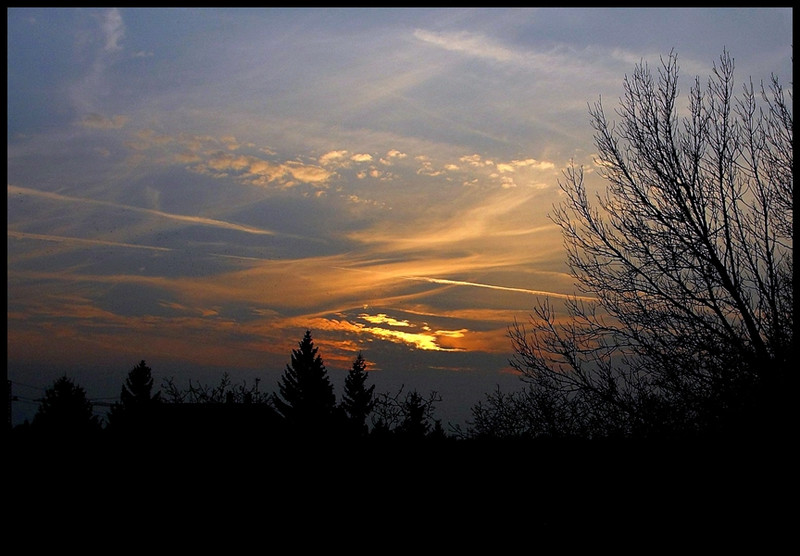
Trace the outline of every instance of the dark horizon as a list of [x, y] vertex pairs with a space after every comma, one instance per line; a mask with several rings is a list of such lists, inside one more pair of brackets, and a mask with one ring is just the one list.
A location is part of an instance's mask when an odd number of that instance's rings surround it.
[[[505, 391], [512, 391], [524, 387], [518, 375], [508, 368], [497, 373], [486, 372], [476, 369], [460, 373], [445, 369], [425, 372], [419, 376], [417, 385], [410, 380], [405, 368], [389, 361], [378, 369], [368, 369], [369, 378], [379, 392], [396, 392], [403, 388], [407, 391], [415, 389], [422, 393], [437, 392], [443, 398], [437, 405], [437, 417], [446, 428], [448, 424], [464, 426], [471, 416], [471, 407], [499, 385]], [[110, 404], [119, 400], [120, 389], [129, 370], [136, 362], [136, 358], [117, 365], [75, 365], [9, 364], [9, 379], [12, 383], [12, 392], [18, 399], [12, 402], [12, 427], [32, 419], [38, 408], [37, 399], [61, 376], [69, 377], [86, 390], [88, 399], [94, 403], [96, 415], [104, 417]], [[188, 388], [190, 380], [193, 384], [217, 385], [226, 373], [234, 384], [254, 386], [257, 380], [260, 391], [277, 392], [279, 380], [289, 360], [290, 348], [283, 361], [268, 369], [230, 369], [176, 364], [172, 366], [156, 363], [153, 359], [143, 358], [152, 369], [156, 389], [160, 389], [164, 381], [174, 378], [177, 384]], [[321, 355], [333, 382], [337, 396], [341, 393], [348, 366], [329, 366], [321, 347]], [[370, 368], [378, 364], [367, 359]], [[364, 352], [365, 359], [369, 352]]]

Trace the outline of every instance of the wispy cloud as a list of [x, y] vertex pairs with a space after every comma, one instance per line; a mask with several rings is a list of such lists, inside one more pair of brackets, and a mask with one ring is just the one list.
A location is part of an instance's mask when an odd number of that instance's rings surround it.
[[[92, 31], [94, 41], [86, 41], [87, 48], [91, 48], [95, 51], [87, 51], [87, 55], [92, 61], [91, 65], [87, 68], [83, 74], [79, 74], [68, 88], [70, 98], [80, 117], [84, 114], [91, 113], [103, 112], [99, 107], [103, 104], [102, 99], [107, 93], [109, 82], [108, 70], [123, 49], [121, 42], [125, 36], [126, 30], [121, 11], [116, 8], [101, 11], [94, 14], [100, 25]], [[97, 41], [103, 44], [99, 49], [91, 46]]]
[[[450, 199], [450, 210], [438, 211], [437, 218], [427, 221], [424, 217], [426, 207], [418, 207], [418, 218], [408, 224], [394, 220], [379, 221], [371, 228], [353, 231], [348, 234], [348, 238], [383, 252], [415, 252], [423, 249], [441, 256], [439, 251], [474, 250], [482, 252], [481, 259], [492, 265], [498, 265], [501, 259], [507, 257], [520, 261], [526, 256], [521, 252], [522, 245], [492, 243], [492, 238], [526, 234], [556, 237], [557, 227], [540, 217], [532, 222], [532, 206], [543, 199], [555, 199], [555, 192], [543, 192], [534, 188], [527, 188], [523, 190], [497, 189], [492, 191], [480, 190], [465, 192], [457, 199]], [[491, 244], [493, 248], [487, 253], [486, 246]], [[409, 192], [409, 200], [413, 198]]]
[[117, 115], [110, 117], [103, 116], [94, 112], [83, 117], [79, 124], [84, 127], [98, 129], [121, 129], [128, 122], [128, 117], [121, 115]]
[[79, 203], [116, 208], [184, 223], [201, 225], [259, 235], [276, 235], [275, 231], [204, 217], [171, 213], [107, 201], [70, 196], [11, 185], [7, 186], [9, 196], [13, 194], [39, 197], [58, 202]]
[[101, 27], [105, 39], [104, 50], [111, 52], [122, 50], [121, 42], [125, 35], [125, 26], [119, 9], [114, 8], [105, 12], [102, 16]]
[[469, 56], [483, 58], [501, 62], [507, 62], [519, 57], [515, 52], [499, 44], [483, 35], [464, 31], [458, 32], [434, 32], [422, 29], [416, 29], [413, 34], [415, 38], [426, 43], [448, 50], [462, 53]]
[[364, 349], [382, 357], [375, 367], [455, 369], [467, 364], [491, 381], [508, 360], [507, 326], [546, 296], [559, 308], [575, 291], [559, 229], [546, 216], [562, 199], [557, 183], [568, 161], [585, 162], [590, 186], [600, 185], [597, 172], [588, 174], [594, 148], [586, 103], [619, 96], [624, 75], [643, 60], [654, 67], [679, 36], [681, 73], [706, 75], [717, 48], [732, 41], [738, 69], [790, 72], [790, 46], [774, 46], [791, 38], [791, 10], [297, 10], [13, 9], [8, 12], [8, 356], [35, 362], [45, 353], [54, 361], [145, 357], [232, 369], [282, 369], [305, 328], [311, 328], [325, 355], [348, 368], [354, 352]]

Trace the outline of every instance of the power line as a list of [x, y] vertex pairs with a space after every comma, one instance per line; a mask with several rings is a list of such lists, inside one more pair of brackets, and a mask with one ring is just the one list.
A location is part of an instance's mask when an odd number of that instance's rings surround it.
[[[116, 397], [101, 397], [99, 398], [90, 398], [86, 400], [93, 405], [91, 406], [109, 407], [113, 406], [116, 401]], [[9, 401], [14, 402], [20, 402], [33, 404], [36, 403], [41, 403], [44, 401], [44, 397], [39, 397], [33, 398], [31, 397], [14, 394], [9, 397]], [[23, 387], [43, 392], [47, 392], [47, 388], [32, 385], [12, 380], [8, 380], [8, 383], [16, 387]]]
[[37, 390], [46, 391], [45, 387], [34, 386], [8, 379], [10, 380], [8, 382], [14, 385], [33, 389]]
[[18, 396], [13, 396], [11, 400], [11, 401], [27, 403], [31, 403], [31, 404], [35, 403], [37, 404], [42, 402], [44, 400], [41, 398], [29, 398]]

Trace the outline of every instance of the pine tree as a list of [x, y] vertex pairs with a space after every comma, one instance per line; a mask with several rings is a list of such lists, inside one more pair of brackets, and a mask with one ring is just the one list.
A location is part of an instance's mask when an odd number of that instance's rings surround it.
[[160, 391], [151, 396], [153, 381], [150, 366], [149, 368], [143, 359], [137, 366], [130, 370], [121, 391], [120, 401], [114, 404], [108, 414], [109, 426], [115, 429], [130, 428], [138, 423], [143, 425], [143, 419], [147, 417], [144, 413], [153, 405], [161, 402]]
[[367, 388], [365, 384], [367, 379], [366, 364], [361, 353], [359, 353], [345, 379], [345, 385], [341, 407], [344, 411], [353, 432], [359, 436], [364, 436], [367, 432], [366, 420], [375, 405], [375, 400], [373, 399], [374, 385]]
[[314, 346], [310, 331], [306, 331], [298, 349], [293, 350], [290, 363], [286, 368], [279, 385], [280, 396], [274, 395], [274, 402], [277, 410], [296, 431], [306, 434], [326, 433], [332, 425], [332, 419], [336, 403], [334, 391], [325, 367], [316, 347]]
[[429, 406], [416, 390], [408, 393], [405, 400], [402, 405], [403, 412], [405, 416], [398, 430], [401, 435], [410, 439], [422, 439], [426, 437], [431, 429], [428, 420]]

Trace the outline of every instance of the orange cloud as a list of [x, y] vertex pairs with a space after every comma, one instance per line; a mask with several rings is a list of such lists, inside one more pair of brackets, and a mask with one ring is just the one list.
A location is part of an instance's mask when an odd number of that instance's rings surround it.
[[319, 162], [324, 165], [334, 163], [339, 163], [344, 160], [346, 156], [348, 151], [344, 150], [335, 150], [324, 154], [319, 157]]
[[385, 314], [381, 313], [377, 315], [370, 315], [363, 313], [359, 315], [359, 319], [360, 318], [374, 324], [388, 324], [392, 326], [397, 326], [406, 327], [410, 326], [409, 321], [405, 320], [399, 320], [389, 317]]

